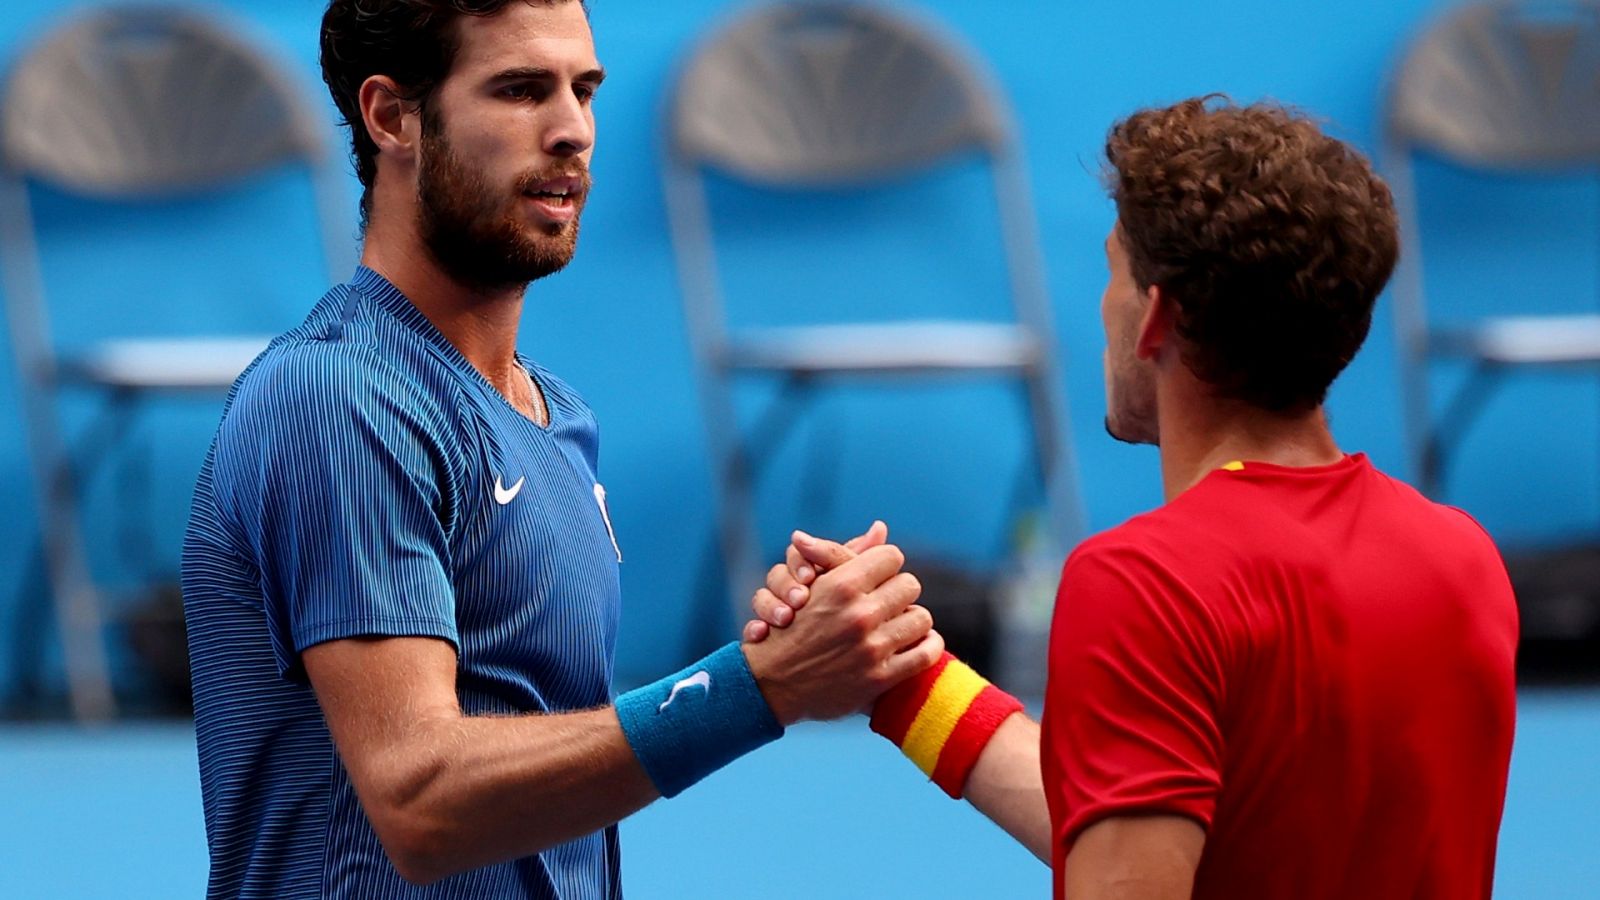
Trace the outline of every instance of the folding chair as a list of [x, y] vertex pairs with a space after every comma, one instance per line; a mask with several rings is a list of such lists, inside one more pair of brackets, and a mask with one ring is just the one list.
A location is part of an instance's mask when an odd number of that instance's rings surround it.
[[[46, 578], [60, 631], [73, 713], [81, 719], [104, 718], [116, 712], [104, 644], [105, 601], [91, 579], [80, 521], [81, 466], [123, 437], [139, 404], [155, 396], [200, 392], [222, 393], [267, 343], [266, 335], [105, 341], [68, 355], [57, 350], [52, 334], [27, 185], [35, 181], [99, 201], [153, 201], [217, 188], [263, 170], [291, 163], [308, 167], [315, 187], [322, 241], [330, 271], [353, 261], [353, 229], [342, 211], [346, 192], [321, 116], [302, 91], [273, 61], [212, 18], [181, 8], [143, 7], [94, 11], [67, 21], [24, 52], [6, 80], [0, 112], [0, 263], [40, 516]], [[68, 387], [100, 394], [105, 406], [86, 433], [97, 439], [75, 457], [59, 419], [58, 396]]]
[[[890, 10], [846, 3], [784, 3], [747, 12], [711, 36], [689, 56], [672, 91], [666, 126], [665, 183], [669, 215], [715, 473], [718, 527], [732, 604], [741, 618], [746, 597], [738, 592], [761, 582], [763, 567], [755, 526], [753, 493], [763, 450], [738, 425], [731, 393], [741, 376], [777, 376], [784, 386], [774, 411], [805, 400], [822, 384], [885, 378], [924, 379], [955, 374], [1011, 379], [1026, 391], [1035, 462], [1055, 537], [1067, 543], [1081, 536], [1084, 525], [1052, 328], [1023, 156], [1013, 123], [991, 76], [940, 35]], [[988, 165], [997, 204], [1013, 309], [1011, 322], [915, 321], [733, 329], [728, 323], [721, 295], [705, 172], [725, 173], [762, 189], [800, 190], [883, 184], [974, 153]], [[739, 227], [781, 229], [783, 223], [741, 221]], [[754, 433], [775, 433], [772, 416]]]
[[[1461, 440], [1495, 387], [1513, 370], [1591, 368], [1600, 363], [1600, 315], [1534, 315], [1512, 311], [1463, 326], [1439, 327], [1430, 322], [1424, 301], [1422, 249], [1413, 158], [1420, 150], [1483, 173], [1570, 172], [1600, 165], [1600, 2], [1479, 3], [1453, 10], [1430, 27], [1413, 43], [1393, 77], [1387, 101], [1383, 158], [1401, 218], [1403, 254], [1392, 294], [1397, 322], [1408, 444], [1421, 489], [1433, 496], [1442, 490], [1449, 451]], [[1465, 360], [1471, 371], [1437, 417], [1432, 414], [1428, 369], [1438, 359]]]

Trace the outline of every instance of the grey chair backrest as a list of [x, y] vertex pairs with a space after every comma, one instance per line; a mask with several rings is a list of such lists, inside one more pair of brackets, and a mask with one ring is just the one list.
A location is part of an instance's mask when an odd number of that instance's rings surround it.
[[156, 195], [217, 185], [278, 163], [301, 160], [317, 163], [325, 156], [325, 126], [276, 64], [205, 16], [180, 8], [137, 7], [100, 10], [73, 21], [45, 38], [22, 57], [9, 76], [0, 121], [5, 166], [15, 175], [43, 180], [92, 196]]
[[722, 169], [763, 184], [824, 185], [873, 180], [971, 148], [1000, 155], [1013, 133], [998, 99], [978, 77], [982, 70], [923, 28], [908, 27], [906, 19], [857, 4], [814, 3], [773, 6], [744, 16], [696, 51], [679, 80], [669, 117], [670, 151], [680, 163]]
[[1465, 6], [1446, 15], [1411, 47], [1392, 82], [1386, 115], [1389, 139], [1397, 144], [1429, 150], [1461, 164], [1485, 168], [1521, 169], [1600, 162], [1600, 2], [1580, 0], [1561, 4], [1496, 2]]
[[326, 135], [332, 132], [298, 85], [277, 64], [213, 18], [181, 6], [91, 9], [78, 13], [28, 47], [8, 72], [0, 102], [0, 270], [13, 361], [17, 367], [52, 589], [58, 607], [74, 709], [80, 717], [97, 718], [114, 710], [98, 625], [101, 615], [76, 518], [75, 490], [65, 441], [55, 417], [60, 368], [53, 342], [28, 187], [36, 181], [100, 201], [155, 199], [214, 188], [277, 165], [298, 163], [310, 171], [324, 259], [332, 274], [354, 259], [354, 229], [349, 227], [347, 192]]
[[1453, 9], [1431, 25], [1411, 44], [1390, 81], [1384, 117], [1383, 168], [1393, 190], [1401, 224], [1402, 252], [1390, 293], [1395, 317], [1407, 436], [1414, 471], [1425, 484], [1430, 480], [1429, 446], [1433, 440], [1427, 366], [1437, 336], [1426, 309], [1423, 256], [1414, 157], [1418, 150], [1482, 173], [1512, 173], [1600, 166], [1600, 0], [1490, 0]]

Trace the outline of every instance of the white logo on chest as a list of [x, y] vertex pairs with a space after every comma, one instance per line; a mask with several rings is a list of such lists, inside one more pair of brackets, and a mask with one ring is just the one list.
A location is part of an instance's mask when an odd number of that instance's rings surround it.
[[686, 678], [678, 681], [673, 686], [666, 701], [658, 707], [658, 714], [664, 711], [676, 699], [680, 692], [692, 687], [701, 687], [708, 696], [711, 685], [711, 677], [707, 671], [701, 670]]
[[520, 493], [525, 481], [525, 476], [517, 480], [509, 489], [502, 486], [501, 479], [497, 474], [494, 486], [494, 499], [498, 504], [503, 506], [509, 504]]

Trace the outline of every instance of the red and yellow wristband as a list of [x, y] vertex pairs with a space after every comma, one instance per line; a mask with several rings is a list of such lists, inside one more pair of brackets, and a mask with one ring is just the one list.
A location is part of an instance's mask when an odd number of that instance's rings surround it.
[[996, 687], [947, 651], [932, 668], [884, 693], [875, 704], [871, 720], [871, 729], [899, 746], [903, 753], [952, 798], [960, 799], [970, 773], [985, 746], [1004, 720], [1024, 708], [1021, 701]]

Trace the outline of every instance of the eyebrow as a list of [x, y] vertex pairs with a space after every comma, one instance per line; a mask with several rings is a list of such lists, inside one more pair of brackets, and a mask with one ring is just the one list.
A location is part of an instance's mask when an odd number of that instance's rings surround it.
[[[518, 67], [500, 71], [493, 76], [491, 80], [497, 82], [520, 80], [547, 80], [559, 77], [554, 71], [541, 67]], [[603, 67], [584, 71], [573, 78], [574, 82], [587, 83], [597, 87], [606, 79], [606, 73]]]

